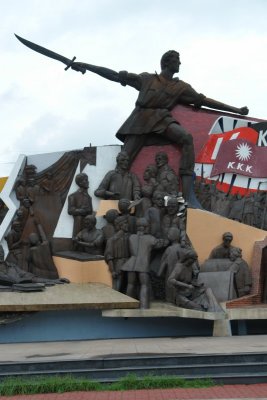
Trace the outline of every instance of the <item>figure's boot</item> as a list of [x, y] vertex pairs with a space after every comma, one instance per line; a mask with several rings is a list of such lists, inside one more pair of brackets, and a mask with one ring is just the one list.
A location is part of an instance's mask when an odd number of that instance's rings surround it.
[[191, 175], [181, 175], [182, 185], [182, 190], [183, 196], [188, 205], [189, 208], [203, 209], [203, 208], [196, 197], [194, 190], [193, 180], [193, 176]]

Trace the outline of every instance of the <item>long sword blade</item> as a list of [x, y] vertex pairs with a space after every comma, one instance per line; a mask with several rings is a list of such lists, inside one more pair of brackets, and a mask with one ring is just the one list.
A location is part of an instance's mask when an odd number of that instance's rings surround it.
[[[15, 34], [16, 38], [23, 44], [27, 47], [35, 51], [48, 57], [59, 61], [63, 63], [68, 66], [64, 69], [66, 70], [70, 67], [76, 58], [77, 57], [73, 57], [73, 59], [69, 59], [61, 55], [43, 47], [27, 40]], [[81, 70], [80, 71], [80, 72], [85, 73], [85, 69]]]

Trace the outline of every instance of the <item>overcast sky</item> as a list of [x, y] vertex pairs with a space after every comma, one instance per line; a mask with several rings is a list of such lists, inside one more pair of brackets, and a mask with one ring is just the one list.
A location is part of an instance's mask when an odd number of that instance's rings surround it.
[[30, 154], [82, 148], [90, 144], [99, 145], [120, 143], [115, 139], [116, 131], [133, 109], [137, 93], [134, 89], [108, 81], [89, 72], [83, 75], [72, 70], [65, 72], [63, 64], [43, 56], [25, 47], [15, 38], [14, 33], [63, 55], [69, 58], [76, 56], [77, 60], [107, 67], [118, 71], [125, 70], [138, 73], [160, 71], [159, 62], [162, 54], [171, 48], [180, 51], [182, 64], [179, 77], [207, 96], [238, 107], [248, 105], [251, 117], [267, 118], [267, 81], [266, 77], [267, 55], [267, 0], [60, 0], [0, 0], [1, 12], [0, 39], [1, 57], [0, 94], [1, 128], [0, 176], [6, 175], [19, 154]]

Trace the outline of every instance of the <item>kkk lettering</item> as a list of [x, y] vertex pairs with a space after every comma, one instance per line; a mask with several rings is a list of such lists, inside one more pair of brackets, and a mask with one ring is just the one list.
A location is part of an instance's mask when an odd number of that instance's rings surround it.
[[258, 142], [258, 146], [267, 146], [267, 130], [263, 131], [264, 130], [260, 130], [259, 133]]
[[239, 171], [240, 174], [240, 171], [247, 173], [244, 175], [248, 175], [246, 174], [253, 176], [252, 165], [245, 165], [240, 163], [236, 163], [235, 161], [233, 162], [229, 162], [226, 168], [226, 171], [224, 172], [229, 172], [233, 170]]
[[229, 162], [227, 168], [228, 169], [234, 169], [235, 167], [234, 166], [235, 162]]
[[267, 147], [267, 121], [264, 121], [260, 122], [251, 124], [251, 128], [258, 133], [258, 137], [257, 144], [259, 147]]

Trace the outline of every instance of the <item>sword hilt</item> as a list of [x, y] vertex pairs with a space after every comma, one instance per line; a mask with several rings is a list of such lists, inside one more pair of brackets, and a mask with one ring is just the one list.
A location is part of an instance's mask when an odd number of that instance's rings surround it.
[[67, 71], [72, 65], [76, 58], [75, 55], [72, 60], [70, 60], [69, 64], [65, 67], [65, 71]]
[[[75, 61], [76, 57], [75, 55], [72, 60], [70, 60], [69, 64], [65, 67], [65, 71], [66, 71], [72, 66], [74, 61]], [[83, 74], [87, 73], [86, 72], [86, 69], [84, 68], [80, 68], [78, 69], [77, 67], [77, 70]]]

